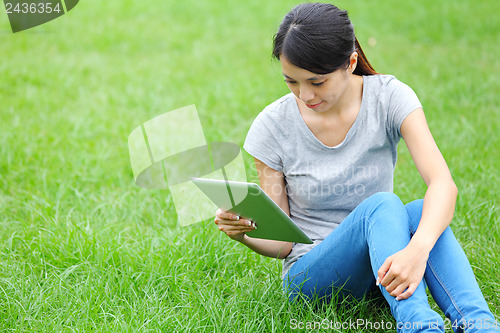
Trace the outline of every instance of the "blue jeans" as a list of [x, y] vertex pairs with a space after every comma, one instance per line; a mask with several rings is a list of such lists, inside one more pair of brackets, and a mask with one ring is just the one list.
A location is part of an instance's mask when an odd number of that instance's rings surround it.
[[[283, 287], [293, 302], [299, 293], [308, 298], [315, 296], [328, 298], [332, 293], [341, 290], [340, 296], [348, 294], [360, 299], [371, 290], [376, 290], [375, 279], [378, 270], [387, 257], [405, 248], [416, 230], [421, 219], [423, 200], [417, 200], [405, 205], [394, 193], [376, 193], [365, 200], [355, 208], [347, 218], [318, 245], [295, 262], [284, 278]], [[430, 253], [424, 277], [425, 282], [436, 302], [450, 320], [448, 327], [453, 327], [455, 332], [499, 332], [498, 327], [484, 331], [484, 327], [498, 325], [488, 307], [475, 278], [468, 260], [449, 226], [440, 237]], [[390, 306], [392, 314], [397, 322], [398, 332], [444, 332], [444, 322], [441, 316], [430, 308], [423, 280], [414, 293], [409, 299], [397, 301], [380, 284], [379, 289]], [[465, 329], [457, 328], [460, 324], [466, 325]]]

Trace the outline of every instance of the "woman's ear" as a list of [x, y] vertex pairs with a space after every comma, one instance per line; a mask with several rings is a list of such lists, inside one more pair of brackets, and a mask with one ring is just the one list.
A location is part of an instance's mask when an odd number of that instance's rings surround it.
[[353, 73], [356, 68], [357, 64], [358, 53], [357, 52], [353, 52], [350, 57], [349, 62], [349, 64], [348, 69], [350, 73]]

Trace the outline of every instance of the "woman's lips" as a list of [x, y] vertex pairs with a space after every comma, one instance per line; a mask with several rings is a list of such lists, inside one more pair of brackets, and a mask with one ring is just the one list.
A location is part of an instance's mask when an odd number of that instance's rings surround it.
[[311, 105], [306, 103], [306, 105], [307, 107], [312, 109], [317, 107], [321, 104], [323, 103], [321, 102], [316, 104]]

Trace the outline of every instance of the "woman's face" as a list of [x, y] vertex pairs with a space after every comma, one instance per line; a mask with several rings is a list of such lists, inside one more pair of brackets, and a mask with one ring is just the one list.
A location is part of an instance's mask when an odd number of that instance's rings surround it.
[[[292, 64], [282, 55], [280, 59], [283, 74], [286, 82], [291, 92], [299, 99], [310, 109], [316, 112], [324, 112], [334, 108], [342, 97], [348, 85], [351, 74], [355, 67], [357, 59], [357, 53], [352, 53], [350, 66], [346, 69], [340, 68], [328, 74], [316, 74]], [[353, 62], [354, 57], [354, 66], [352, 66]]]

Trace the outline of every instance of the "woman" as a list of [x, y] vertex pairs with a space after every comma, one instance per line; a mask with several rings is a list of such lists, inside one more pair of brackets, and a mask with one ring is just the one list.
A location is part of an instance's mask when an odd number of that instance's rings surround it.
[[[252, 222], [218, 209], [215, 222], [224, 233], [262, 255], [283, 259], [283, 284], [292, 301], [298, 295], [328, 297], [336, 289], [359, 298], [378, 286], [387, 301], [398, 324], [398, 332], [444, 332], [443, 319], [429, 307], [425, 290], [424, 279], [437, 303], [459, 332], [463, 326], [470, 333], [494, 324], [495, 319], [490, 311], [478, 286], [468, 260], [449, 227], [454, 212], [457, 190], [446, 164], [428, 128], [420, 102], [411, 88], [389, 75], [381, 75], [375, 72], [360, 47], [347, 13], [330, 4], [313, 3], [299, 5], [286, 15], [274, 39], [273, 56], [280, 61], [284, 78], [291, 92], [268, 106], [256, 118], [246, 138], [244, 149], [254, 157], [262, 188], [295, 222], [315, 243], [310, 245], [250, 238], [245, 233], [256, 228]], [[397, 144], [402, 137], [405, 141], [417, 168], [428, 187], [424, 198], [405, 205], [392, 193]]]

